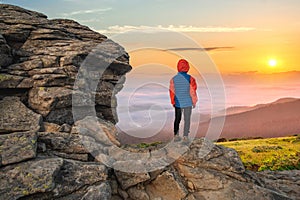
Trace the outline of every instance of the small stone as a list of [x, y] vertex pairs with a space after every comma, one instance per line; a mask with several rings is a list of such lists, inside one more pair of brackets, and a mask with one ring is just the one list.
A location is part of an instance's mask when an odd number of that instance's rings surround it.
[[115, 181], [115, 177], [110, 181], [111, 189], [112, 189], [112, 193], [113, 195], [117, 195], [118, 193], [118, 183], [116, 179]]
[[72, 129], [72, 127], [68, 124], [64, 124], [60, 127], [59, 132], [61, 132], [70, 133]]
[[195, 188], [194, 189], [194, 184], [190, 181], [188, 181], [187, 185], [189, 189], [193, 191]]
[[97, 199], [102, 200], [110, 200], [111, 198], [111, 190], [110, 185], [106, 182], [104, 182], [97, 186], [91, 186], [88, 188], [88, 192], [80, 199], [83, 200], [95, 200]]
[[126, 191], [123, 190], [119, 188], [118, 190], [118, 194], [124, 199], [128, 199], [129, 196]]
[[46, 152], [47, 148], [46, 149], [46, 144], [44, 143], [38, 143], [37, 150], [39, 152]]
[[131, 199], [138, 200], [148, 200], [150, 199], [148, 194], [147, 194], [145, 190], [142, 190], [137, 187], [133, 187], [129, 188], [127, 192]]
[[43, 125], [43, 132], [58, 132], [60, 130], [60, 126], [56, 124], [52, 123], [44, 122]]
[[113, 195], [111, 199], [112, 200], [123, 200], [120, 196], [114, 195]]

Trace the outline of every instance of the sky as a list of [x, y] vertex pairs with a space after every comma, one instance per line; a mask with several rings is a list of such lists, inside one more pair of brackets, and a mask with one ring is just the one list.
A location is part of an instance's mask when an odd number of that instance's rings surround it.
[[[249, 1], [233, 0], [189, 0], [185, 1], [179, 0], [57, 0], [3, 0], [0, 2], [17, 5], [44, 13], [50, 18], [69, 18], [80, 22], [101, 33], [113, 38], [117, 35], [118, 38], [127, 31], [142, 30], [139, 34], [149, 31], [145, 35], [135, 38], [135, 42], [140, 44], [139, 48], [153, 45], [152, 41], [145, 39], [151, 30], [161, 29], [180, 33], [182, 37], [191, 38], [198, 46], [214, 50], [206, 51], [221, 73], [230, 73], [256, 71], [260, 73], [272, 73], [299, 70], [300, 63], [298, 56], [300, 45], [300, 0], [253, 0]], [[143, 53], [143, 50], [139, 50], [139, 54], [131, 53], [131, 62], [134, 67], [143, 64], [145, 59], [149, 56], [149, 52]], [[196, 57], [204, 53], [191, 48], [191, 46], [182, 42], [178, 46], [191, 56]], [[115, 39], [126, 48], [131, 49], [134, 44], [124, 40]], [[169, 37], [167, 33], [155, 34], [158, 41], [162, 41]], [[157, 62], [167, 61], [168, 65], [176, 66], [176, 61], [163, 58]], [[199, 60], [194, 65], [205, 65], [205, 61]], [[175, 53], [183, 53], [177, 49]], [[154, 55], [160, 53], [155, 50]], [[173, 38], [176, 42], [179, 38]], [[270, 66], [270, 62], [276, 66]], [[167, 49], [166, 44], [163, 48]]]

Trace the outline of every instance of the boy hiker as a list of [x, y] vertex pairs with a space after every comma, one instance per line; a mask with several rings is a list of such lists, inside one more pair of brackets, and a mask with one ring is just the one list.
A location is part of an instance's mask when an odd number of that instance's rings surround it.
[[175, 109], [174, 133], [174, 137], [179, 135], [179, 125], [181, 120], [182, 112], [184, 116], [184, 130], [183, 134], [184, 138], [187, 138], [190, 131], [190, 120], [191, 116], [192, 108], [194, 108], [198, 100], [196, 91], [197, 87], [196, 81], [191, 75], [187, 74], [190, 68], [188, 61], [183, 59], [179, 60], [177, 65], [178, 73], [177, 75], [173, 77], [170, 81], [170, 86], [169, 88], [171, 103]]

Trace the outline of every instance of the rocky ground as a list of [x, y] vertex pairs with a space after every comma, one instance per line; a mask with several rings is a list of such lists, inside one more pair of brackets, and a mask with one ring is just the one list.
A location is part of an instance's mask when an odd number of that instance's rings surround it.
[[[98, 33], [92, 31], [88, 28], [70, 20], [48, 20], [45, 15], [14, 6], [0, 4], [0, 111], [0, 199], [99, 199], [168, 200], [183, 199], [187, 200], [200, 199], [254, 199], [300, 199], [300, 171], [254, 173], [245, 169], [235, 150], [215, 145], [206, 139], [197, 139], [193, 141], [173, 141], [153, 147], [140, 148], [123, 146], [117, 141], [117, 131], [114, 125], [117, 121], [116, 110], [117, 103], [115, 95], [122, 87], [125, 80], [124, 76], [131, 68], [128, 55], [122, 47]], [[90, 67], [82, 70], [83, 64]], [[76, 110], [78, 115], [72, 116]], [[95, 79], [97, 84], [90, 81]]]

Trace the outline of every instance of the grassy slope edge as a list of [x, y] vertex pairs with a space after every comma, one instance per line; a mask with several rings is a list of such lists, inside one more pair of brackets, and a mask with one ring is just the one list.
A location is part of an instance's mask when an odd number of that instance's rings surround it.
[[289, 137], [274, 138], [262, 139], [244, 140], [225, 142], [220, 142], [216, 144], [235, 149], [241, 157], [242, 161], [247, 169], [255, 171], [272, 170], [291, 170], [295, 169], [300, 170], [300, 135], [297, 136]]

